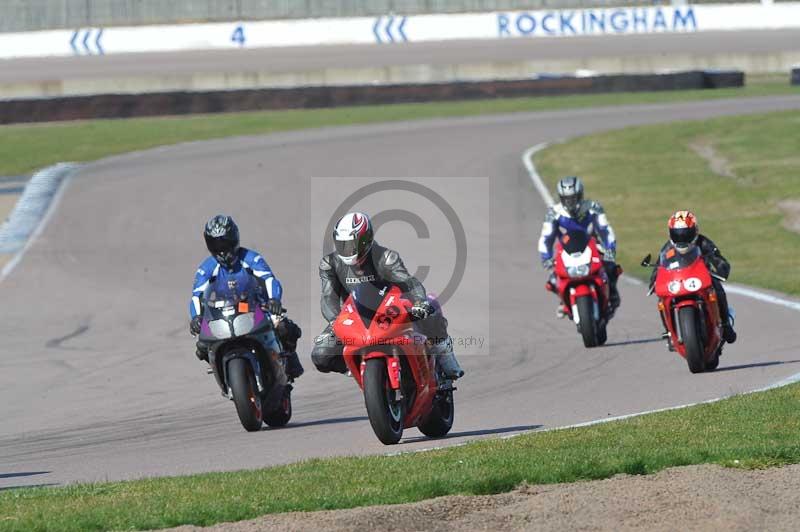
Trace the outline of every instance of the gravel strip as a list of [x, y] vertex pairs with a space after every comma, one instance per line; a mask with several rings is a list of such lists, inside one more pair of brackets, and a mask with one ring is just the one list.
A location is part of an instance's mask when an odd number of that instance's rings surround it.
[[724, 468], [712, 464], [669, 469], [653, 475], [641, 476], [620, 475], [606, 480], [565, 484], [530, 486], [524, 485], [510, 493], [491, 496], [449, 496], [411, 504], [369, 507], [335, 511], [277, 514], [249, 521], [222, 524], [206, 529], [188, 526], [172, 530], [183, 532], [206, 530], [233, 532], [320, 530], [342, 531], [359, 530], [415, 531], [420, 530], [442, 531], [459, 530], [500, 531], [533, 529], [547, 531], [580, 530], [649, 531], [701, 531], [800, 530], [800, 465], [753, 471]]

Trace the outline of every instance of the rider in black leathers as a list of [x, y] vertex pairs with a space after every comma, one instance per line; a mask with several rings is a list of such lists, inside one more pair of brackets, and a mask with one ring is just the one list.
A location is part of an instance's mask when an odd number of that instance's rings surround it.
[[373, 241], [372, 225], [367, 215], [360, 213], [349, 213], [338, 222], [333, 234], [337, 250], [323, 257], [318, 268], [321, 281], [321, 312], [329, 324], [315, 340], [315, 346], [312, 352], [312, 360], [319, 371], [346, 373], [347, 369], [342, 356], [343, 345], [335, 336], [331, 324], [339, 314], [343, 302], [356, 287], [363, 283], [379, 283], [385, 281], [399, 286], [405, 296], [413, 302], [412, 315], [419, 320], [417, 326], [429, 339], [428, 352], [437, 357], [437, 361], [447, 377], [454, 379], [461, 377], [464, 373], [455, 358], [453, 351], [453, 343], [447, 332], [447, 321], [435, 299], [427, 296], [425, 289], [418, 279], [408, 272], [397, 252], [381, 246]]
[[[679, 252], [684, 252], [691, 246], [697, 246], [700, 251], [709, 270], [718, 277], [725, 279], [729, 277], [731, 269], [730, 263], [724, 258], [716, 245], [707, 237], [699, 233], [699, 226], [693, 213], [686, 211], [677, 211], [669, 220], [670, 239], [663, 245], [658, 257], [663, 257], [665, 252], [672, 246]], [[721, 280], [712, 275], [712, 282], [717, 298], [718, 306], [723, 328], [723, 338], [726, 342], [732, 344], [738, 338], [733, 326], [733, 319], [729, 307], [726, 293]], [[658, 269], [654, 269], [650, 281], [650, 288], [654, 286]]]

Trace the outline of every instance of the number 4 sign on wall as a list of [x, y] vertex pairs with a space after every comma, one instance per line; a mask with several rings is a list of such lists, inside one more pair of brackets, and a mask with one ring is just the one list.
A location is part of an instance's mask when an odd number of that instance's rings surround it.
[[238, 25], [234, 30], [231, 36], [231, 41], [238, 44], [241, 47], [245, 45], [246, 39], [243, 25]]

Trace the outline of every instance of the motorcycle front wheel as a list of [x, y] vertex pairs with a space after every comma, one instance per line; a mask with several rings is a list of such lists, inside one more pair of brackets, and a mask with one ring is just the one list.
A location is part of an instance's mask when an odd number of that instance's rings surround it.
[[692, 306], [679, 308], [678, 318], [681, 335], [685, 349], [687, 363], [691, 373], [700, 373], [705, 370], [704, 347], [700, 334], [699, 327], [699, 322], [700, 316], [697, 308]]
[[367, 360], [363, 380], [363, 387], [366, 407], [369, 420], [374, 432], [380, 441], [387, 445], [396, 444], [401, 438], [403, 433], [404, 407], [401, 401], [395, 400], [395, 393], [390, 386], [385, 358], [373, 358]]
[[251, 364], [244, 358], [234, 358], [228, 362], [228, 368], [227, 377], [238, 416], [243, 427], [249, 432], [259, 431], [262, 426], [262, 409], [261, 400], [258, 395]]
[[579, 322], [578, 327], [583, 339], [584, 347], [589, 348], [594, 347], [598, 345], [597, 325], [594, 318], [594, 299], [590, 296], [582, 296], [577, 299], [576, 304], [579, 317]]

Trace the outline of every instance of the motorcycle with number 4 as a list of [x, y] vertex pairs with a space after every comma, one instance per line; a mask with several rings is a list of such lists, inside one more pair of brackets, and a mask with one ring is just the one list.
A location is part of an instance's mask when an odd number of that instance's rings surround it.
[[284, 359], [275, 349], [276, 345], [273, 317], [264, 310], [259, 281], [244, 269], [237, 273], [222, 275], [210, 282], [203, 295], [204, 308], [199, 339], [208, 345], [209, 373], [213, 374], [223, 396], [233, 401], [241, 424], [248, 431], [259, 431], [263, 423], [275, 427], [285, 426], [292, 416], [291, 395], [292, 386], [286, 376]]
[[453, 384], [437, 368], [434, 357], [426, 352], [426, 337], [414, 330], [410, 308], [413, 304], [404, 298], [399, 287], [389, 284], [364, 284], [357, 288], [347, 299], [333, 325], [334, 332], [344, 345], [343, 356], [348, 369], [362, 390], [370, 423], [378, 439], [386, 445], [395, 444], [401, 439], [404, 428], [417, 427], [424, 434], [431, 437], [442, 437], [450, 431], [454, 418]]
[[[607, 326], [615, 311], [610, 303], [610, 290], [608, 277], [604, 268], [601, 254], [595, 239], [583, 231], [573, 230], [559, 236], [554, 247], [554, 272], [556, 281], [555, 285], [548, 281], [544, 287], [549, 291], [554, 292], [559, 296], [564, 312], [576, 325], [578, 331], [581, 335], [585, 347], [590, 348], [605, 344], [607, 340]], [[623, 273], [621, 267], [617, 266], [619, 274]]]
[[647, 294], [655, 293], [658, 298], [658, 309], [669, 336], [670, 350], [676, 350], [686, 361], [691, 373], [698, 373], [713, 370], [717, 368], [724, 343], [722, 335], [722, 327], [716, 293], [712, 283], [712, 276], [725, 280], [709, 270], [698, 246], [692, 246], [686, 253], [681, 253], [672, 245], [661, 252], [657, 264], [651, 264], [652, 255], [648, 255], [642, 261], [641, 266], [656, 268], [655, 282]]

